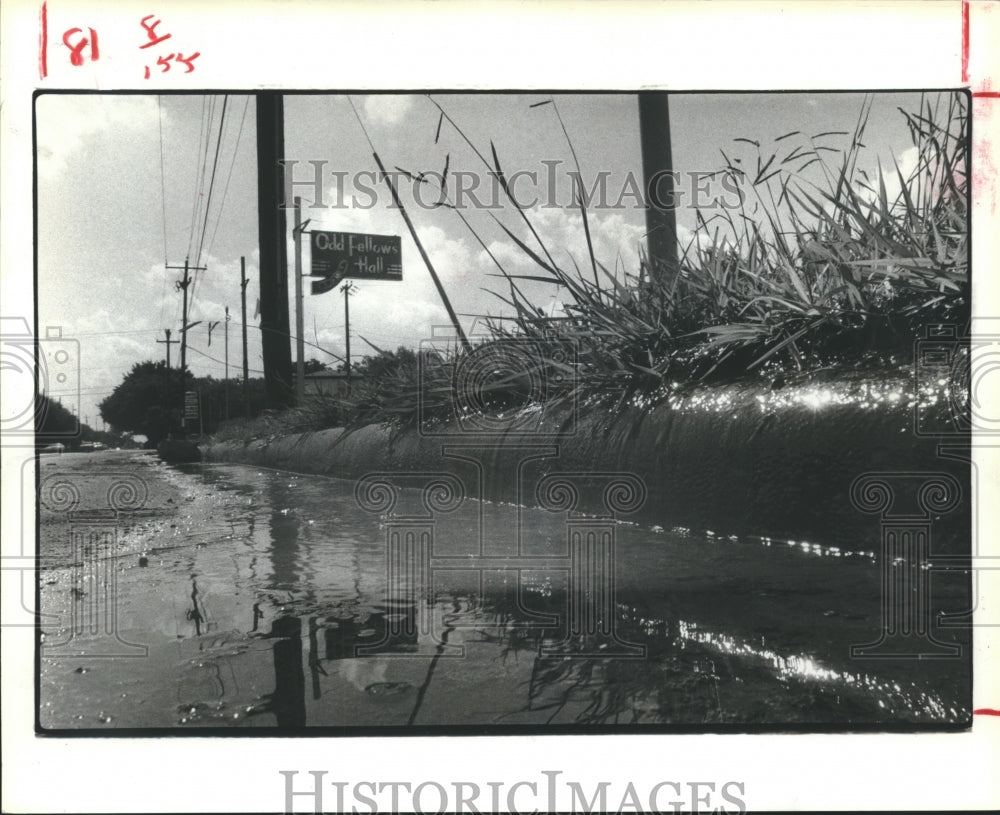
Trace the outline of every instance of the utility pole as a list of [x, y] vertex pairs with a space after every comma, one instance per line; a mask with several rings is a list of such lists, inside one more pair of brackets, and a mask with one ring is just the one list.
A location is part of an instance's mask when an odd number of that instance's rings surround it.
[[228, 306], [225, 306], [225, 313], [224, 341], [225, 349], [225, 378], [224, 393], [225, 415], [225, 420], [229, 421], [229, 370], [228, 359], [229, 355], [228, 332], [228, 327], [231, 319]]
[[249, 418], [250, 414], [248, 375], [247, 321], [246, 306], [246, 289], [249, 281], [246, 277], [245, 266], [245, 257], [241, 256], [241, 297], [242, 319], [242, 341], [243, 363], [243, 380], [242, 387], [244, 407], [244, 418]]
[[304, 397], [304, 333], [302, 263], [302, 248], [301, 239], [303, 226], [301, 222], [301, 199], [297, 195], [294, 199], [294, 265], [296, 309], [296, 382], [295, 389], [297, 404], [301, 405]]
[[186, 425], [185, 409], [186, 377], [186, 359], [187, 331], [189, 327], [187, 319], [188, 297], [188, 290], [191, 280], [190, 271], [206, 271], [206, 267], [190, 267], [187, 257], [183, 266], [176, 266], [166, 265], [166, 269], [183, 270], [184, 274], [183, 280], [176, 283], [175, 287], [183, 292], [181, 355], [181, 427], [183, 432]]
[[166, 344], [166, 363], [168, 374], [171, 367], [171, 355], [170, 346], [173, 344], [179, 344], [180, 341], [175, 340], [171, 340], [171, 329], [164, 329], [166, 340], [155, 340], [159, 344]]
[[345, 370], [348, 396], [351, 391], [351, 362], [350, 339], [349, 297], [357, 290], [355, 285], [351, 282], [347, 282], [340, 288], [344, 295], [345, 317]]
[[679, 270], [673, 169], [668, 101], [669, 94], [665, 92], [644, 92], [638, 94], [640, 137], [645, 191], [647, 198], [646, 218], [648, 258], [650, 281], [663, 291], [672, 291]]
[[284, 202], [284, 174], [281, 162], [284, 158], [283, 94], [276, 91], [261, 91], [256, 94], [259, 246], [260, 250], [260, 318], [265, 386], [269, 407], [278, 408], [287, 406], [292, 395], [291, 385], [292, 373], [287, 282], [286, 225]]

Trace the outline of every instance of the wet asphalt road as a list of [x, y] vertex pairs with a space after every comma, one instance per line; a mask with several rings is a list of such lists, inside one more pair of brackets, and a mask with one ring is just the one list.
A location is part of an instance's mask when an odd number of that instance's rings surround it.
[[[615, 527], [614, 599], [601, 598], [594, 617], [612, 632], [594, 640], [574, 635], [573, 603], [597, 603], [592, 593], [575, 594], [571, 568], [559, 568], [566, 546], [566, 519], [550, 513], [470, 502], [435, 528], [431, 580], [418, 588], [390, 556], [391, 519], [361, 510], [351, 482], [234, 465], [169, 467], [143, 451], [41, 456], [39, 502], [41, 626], [40, 723], [44, 729], [255, 727], [290, 729], [469, 725], [493, 728], [598, 725], [724, 726], [954, 724], [967, 720], [971, 682], [969, 660], [901, 661], [851, 659], [850, 645], [876, 640], [880, 632], [879, 569], [873, 558], [840, 556], [817, 545], [755, 539], [720, 540], [702, 533], [625, 525]], [[480, 533], [488, 540], [509, 537], [513, 521], [544, 569], [464, 562]], [[935, 609], [959, 610], [968, 599], [961, 580], [934, 585]], [[942, 640], [961, 642], [961, 631], [938, 631]]]

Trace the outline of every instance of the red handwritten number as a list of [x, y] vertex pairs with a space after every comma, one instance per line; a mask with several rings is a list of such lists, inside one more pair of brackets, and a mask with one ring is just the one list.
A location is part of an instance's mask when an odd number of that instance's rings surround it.
[[158, 37], [155, 30], [158, 25], [161, 24], [161, 20], [158, 19], [151, 23], [146, 22], [155, 16], [151, 14], [143, 18], [140, 22], [146, 33], [150, 41], [140, 46], [141, 50], [152, 46], [164, 41], [172, 36], [171, 34], [166, 34]]
[[185, 58], [182, 54], [178, 53], [176, 56], [176, 61], [180, 62], [186, 65], [187, 69], [184, 73], [191, 73], [194, 69], [193, 62], [200, 54], [200, 52], [196, 52], [190, 56]]
[[90, 59], [96, 62], [99, 58], [99, 49], [97, 32], [92, 28], [87, 28], [90, 33], [90, 37], [81, 37], [74, 43], [70, 43], [70, 38], [83, 33], [81, 28], [72, 28], [63, 33], [63, 42], [71, 51], [70, 59], [72, 66], [82, 66], [84, 61], [83, 52], [89, 45], [90, 49]]
[[[193, 61], [200, 56], [200, 52], [195, 52], [187, 57], [180, 52], [157, 56], [156, 65], [161, 67], [161, 74], [169, 71], [171, 67], [171, 61], [184, 64], [186, 68], [185, 73], [191, 73], [194, 69]], [[162, 42], [171, 37], [171, 34], [157, 35], [155, 28], [163, 22], [159, 19], [153, 19], [155, 15], [151, 14], [143, 18], [140, 22], [146, 33], [149, 41], [138, 48], [145, 49]], [[151, 65], [145, 65], [144, 78], [149, 80], [151, 76]]]

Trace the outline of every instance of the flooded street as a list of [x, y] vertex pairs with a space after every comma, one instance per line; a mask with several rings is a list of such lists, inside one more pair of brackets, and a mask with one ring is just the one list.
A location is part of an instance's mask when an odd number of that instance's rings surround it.
[[[810, 542], [717, 536], [711, 533], [568, 517], [567, 513], [461, 500], [428, 520], [417, 490], [403, 490], [390, 515], [351, 481], [227, 464], [168, 467], [146, 452], [110, 452], [40, 457], [40, 585], [42, 620], [39, 722], [44, 729], [167, 728], [322, 728], [471, 726], [483, 730], [610, 725], [677, 725], [693, 729], [760, 725], [837, 726], [915, 723], [960, 725], [970, 718], [971, 671], [967, 630], [934, 628], [937, 640], [965, 645], [960, 659], [894, 660], [851, 657], [851, 646], [876, 641], [882, 629], [881, 574], [875, 551], [846, 552]], [[969, 605], [967, 575], [941, 573], [931, 580], [931, 609], [959, 613]], [[97, 512], [114, 480], [133, 485], [117, 515]], [[584, 525], [578, 558], [567, 555], [572, 524]], [[59, 479], [78, 491], [66, 501]]]

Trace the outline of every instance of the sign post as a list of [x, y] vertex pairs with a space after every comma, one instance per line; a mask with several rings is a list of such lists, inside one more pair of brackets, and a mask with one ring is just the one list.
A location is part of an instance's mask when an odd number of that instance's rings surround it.
[[200, 421], [201, 417], [199, 395], [199, 391], [186, 391], [185, 396], [183, 417], [185, 421], [196, 419]]

